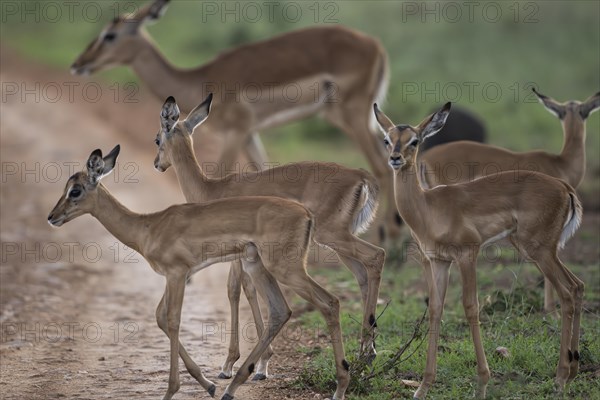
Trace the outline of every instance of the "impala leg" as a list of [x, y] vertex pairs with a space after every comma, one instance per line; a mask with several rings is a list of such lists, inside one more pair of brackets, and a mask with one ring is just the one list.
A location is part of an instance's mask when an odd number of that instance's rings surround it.
[[251, 277], [259, 293], [267, 303], [269, 310], [269, 316], [268, 329], [264, 330], [257, 344], [241, 367], [238, 370], [233, 380], [227, 387], [221, 400], [232, 400], [237, 388], [246, 381], [249, 376], [254, 370], [256, 363], [286, 322], [291, 317], [291, 312], [275, 278], [264, 268], [261, 262], [255, 262], [243, 261], [244, 269]]
[[[554, 296], [554, 290], [553, 286], [551, 282], [548, 278], [544, 276], [544, 310], [545, 314], [550, 316], [554, 318], [558, 318], [559, 314], [556, 308], [556, 302]], [[522, 253], [526, 258], [527, 256], [523, 250], [518, 245], [516, 237], [510, 236], [509, 238], [514, 247]]]
[[298, 271], [292, 276], [278, 277], [281, 282], [293, 289], [296, 293], [316, 307], [322, 314], [326, 321], [330, 335], [334, 353], [336, 370], [337, 386], [336, 391], [332, 399], [335, 400], [343, 400], [350, 381], [349, 372], [349, 365], [345, 358], [344, 348], [339, 313], [339, 299], [327, 291], [306, 274]]
[[[556, 289], [559, 299], [561, 307], [561, 335], [559, 361], [557, 366], [556, 379], [556, 387], [558, 392], [562, 393], [568, 380], [570, 379], [571, 369], [576, 373], [578, 362], [570, 346], [574, 343], [578, 345], [578, 339], [573, 339], [575, 316], [575, 308], [581, 306], [576, 297], [583, 293], [583, 287], [573, 280], [570, 273], [558, 258], [555, 253], [555, 249], [536, 249], [535, 254], [530, 254], [531, 257]], [[576, 324], [579, 324], [579, 316]], [[579, 325], [576, 330], [579, 331]]]
[[[181, 342], [179, 344], [179, 354], [183, 361], [188, 371], [212, 397], [214, 396], [216, 388], [213, 383], [205, 378], [200, 368], [191, 358]], [[160, 301], [156, 311], [156, 317], [159, 328], [169, 337], [169, 332], [167, 328], [167, 311], [165, 298], [166, 296], [166, 291]]]
[[478, 381], [476, 396], [478, 398], [486, 398], [486, 393], [487, 385], [490, 378], [490, 373], [483, 346], [480, 332], [479, 307], [477, 293], [476, 260], [469, 259], [460, 261], [459, 265], [462, 281], [462, 298], [463, 306], [466, 318], [469, 324], [477, 361]]
[[556, 302], [554, 296], [554, 289], [549, 279], [545, 277], [544, 280], [544, 310], [546, 314], [556, 318], [559, 314], [556, 308]]
[[250, 135], [246, 144], [245, 151], [248, 158], [251, 162], [255, 163], [259, 170], [265, 167], [265, 164], [268, 159], [267, 153], [261, 140], [258, 133], [255, 132]]
[[576, 288], [574, 293], [575, 299], [575, 305], [573, 323], [573, 327], [571, 343], [571, 349], [573, 353], [573, 360], [571, 364], [569, 377], [566, 383], [570, 383], [578, 373], [580, 356], [579, 351], [580, 327], [582, 306], [584, 293], [584, 283], [569, 270], [565, 269], [575, 284]]
[[[264, 330], [264, 325], [262, 317], [262, 313], [259, 306], [257, 292], [251, 277], [244, 271], [242, 271], [242, 283], [246, 297], [250, 305], [258, 337], [262, 337]], [[265, 380], [268, 376], [268, 363], [273, 353], [272, 347], [269, 345], [266, 351], [261, 355], [253, 380]], [[259, 258], [257, 262], [262, 263]]]
[[227, 133], [227, 138], [224, 149], [218, 164], [219, 173], [218, 177], [223, 178], [227, 175], [233, 173], [240, 173], [245, 169], [242, 167], [237, 168], [235, 164], [238, 160], [241, 152], [244, 147], [244, 145], [247, 141], [248, 136], [247, 132], [237, 131], [231, 131]]
[[[242, 264], [240, 260], [232, 261], [228, 281], [228, 294], [231, 311], [231, 324], [232, 336], [229, 345], [228, 356], [223, 366], [218, 378], [223, 379], [230, 379], [233, 375], [233, 366], [240, 356], [239, 343], [239, 305], [241, 290], [242, 287], [251, 308], [252, 313], [259, 338], [264, 330], [264, 326], [255, 288], [250, 277], [242, 268]], [[273, 353], [270, 345], [268, 349], [262, 356], [254, 380], [266, 379], [268, 375], [268, 362]]]
[[240, 260], [236, 260], [231, 262], [227, 285], [231, 316], [231, 331], [232, 333], [229, 345], [228, 355], [218, 376], [219, 379], [228, 379], [232, 377], [233, 373], [233, 366], [240, 356], [239, 343], [239, 305], [241, 292], [242, 278], [242, 266]]
[[385, 252], [386, 251], [350, 234], [344, 242], [335, 242], [334, 247], [344, 264], [349, 268], [356, 278], [360, 287], [363, 304], [363, 316], [361, 338], [361, 353], [365, 352], [371, 362], [376, 356], [375, 343], [376, 317], [376, 310], [381, 280], [381, 276], [385, 260]]
[[167, 330], [170, 343], [170, 370], [168, 388], [163, 400], [170, 400], [179, 389], [180, 385], [178, 364], [179, 360], [179, 331], [181, 314], [186, 278], [185, 274], [167, 275], [166, 303], [167, 313]]
[[436, 361], [439, 335], [441, 320], [448, 281], [451, 262], [436, 259], [430, 260], [424, 257], [423, 262], [424, 274], [429, 287], [429, 335], [426, 365], [422, 383], [416, 391], [414, 395], [414, 399], [424, 399], [429, 389], [435, 380], [437, 359]]

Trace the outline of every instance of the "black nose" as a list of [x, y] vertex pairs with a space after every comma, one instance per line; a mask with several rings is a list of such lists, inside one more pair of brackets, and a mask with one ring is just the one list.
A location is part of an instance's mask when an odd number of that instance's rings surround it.
[[390, 160], [395, 161], [400, 161], [400, 156], [390, 156]]
[[48, 217], [48, 221], [50, 221], [52, 219], [52, 215], [49, 215]]

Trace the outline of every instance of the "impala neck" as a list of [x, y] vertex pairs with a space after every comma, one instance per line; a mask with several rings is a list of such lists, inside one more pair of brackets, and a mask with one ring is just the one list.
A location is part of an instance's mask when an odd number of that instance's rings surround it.
[[207, 195], [211, 191], [208, 187], [210, 179], [205, 175], [197, 160], [191, 143], [186, 143], [182, 140], [174, 140], [170, 155], [171, 155], [172, 164], [175, 170], [180, 187], [187, 202], [201, 202], [210, 200]]
[[585, 173], [586, 158], [585, 153], [585, 139], [586, 135], [585, 122], [580, 117], [575, 115], [575, 112], [568, 112], [564, 119], [561, 121], [564, 135], [564, 144], [560, 156], [568, 167], [567, 175], [569, 176], [569, 183], [575, 187], [579, 185]]
[[[200, 99], [201, 95], [198, 91], [201, 90], [201, 85], [194, 82], [195, 78], [198, 74], [198, 70], [183, 70], [175, 67], [165, 59], [156, 46], [145, 32], [140, 32], [142, 39], [135, 42], [139, 47], [131, 65], [134, 71], [138, 76], [149, 88], [153, 94], [162, 100], [173, 95], [177, 96], [178, 102], [184, 112], [189, 112]], [[194, 93], [198, 93], [197, 97]]]
[[427, 206], [425, 200], [425, 193], [418, 180], [415, 164], [415, 160], [411, 165], [405, 169], [394, 171], [394, 185], [396, 205], [403, 220], [405, 220], [412, 230], [414, 230], [423, 225], [423, 219], [427, 217]]
[[143, 215], [135, 213], [129, 210], [110, 194], [106, 188], [100, 183], [97, 189], [98, 192], [97, 205], [91, 213], [114, 237], [124, 244], [141, 253], [145, 239], [147, 230], [147, 219]]

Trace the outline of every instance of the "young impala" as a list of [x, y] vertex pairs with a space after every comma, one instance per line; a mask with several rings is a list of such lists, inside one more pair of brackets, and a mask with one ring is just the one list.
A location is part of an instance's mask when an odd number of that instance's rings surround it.
[[339, 318], [339, 301], [309, 277], [305, 268], [308, 246], [312, 239], [313, 221], [310, 212], [297, 202], [273, 197], [240, 197], [199, 204], [176, 205], [159, 212], [148, 214], [135, 214], [117, 201], [99, 181], [113, 170], [120, 149], [118, 145], [104, 159], [100, 150], [92, 152], [86, 164], [86, 170], [75, 174], [69, 178], [63, 194], [47, 219], [52, 226], [59, 226], [81, 215], [91, 214], [115, 237], [144, 256], [154, 271], [166, 277], [166, 289], [156, 311], [157, 324], [170, 340], [170, 370], [168, 388], [163, 399], [170, 399], [180, 389], [178, 359], [180, 355], [188, 371], [212, 397], [215, 393], [216, 386], [204, 377], [200, 369], [179, 341], [179, 329], [186, 278], [213, 263], [240, 259], [245, 272], [250, 275], [259, 293], [267, 303], [269, 312], [269, 329], [263, 330], [258, 342], [223, 394], [221, 400], [232, 400], [236, 389], [252, 374], [256, 362], [291, 315], [291, 311], [278, 286], [278, 281], [288, 286], [322, 312], [331, 335], [337, 375], [337, 388], [333, 399], [342, 400], [349, 381], [348, 364], [345, 360]]
[[[155, 139], [159, 150], [154, 163], [156, 170], [166, 171], [172, 164], [187, 202], [200, 202], [238, 196], [277, 196], [299, 201], [315, 215], [315, 242], [334, 250], [355, 276], [360, 286], [364, 308], [362, 346], [371, 357], [375, 357], [374, 338], [376, 307], [385, 254], [384, 250], [360, 239], [355, 235], [366, 230], [374, 217], [378, 202], [378, 188], [374, 177], [364, 170], [351, 169], [331, 163], [295, 163], [263, 171], [229, 175], [224, 178], [208, 178], [203, 172], [195, 156], [192, 135], [194, 129], [206, 121], [211, 107], [212, 95], [197, 107], [183, 120], [179, 120], [180, 111], [174, 97], [169, 97], [164, 104], [160, 116], [162, 126]], [[240, 293], [242, 283], [252, 309], [259, 334], [263, 324], [253, 287], [238, 261], [233, 261], [229, 276], [228, 293], [230, 299], [233, 337], [230, 341], [229, 353], [220, 374], [221, 378], [231, 378], [233, 366], [240, 355], [237, 335], [239, 322], [238, 313]], [[254, 380], [267, 378], [268, 361], [272, 353], [269, 349], [260, 360]]]
[[490, 374], [480, 335], [476, 277], [476, 259], [481, 246], [508, 236], [519, 251], [533, 261], [557, 290], [561, 305], [562, 323], [559, 360], [556, 375], [556, 384], [559, 391], [577, 375], [579, 360], [579, 331], [584, 285], [558, 258], [558, 251], [575, 232], [581, 222], [582, 210], [574, 189], [563, 181], [540, 173], [528, 171], [504, 172], [465, 183], [424, 189], [420, 184], [415, 163], [419, 147], [426, 138], [435, 134], [442, 128], [450, 110], [450, 102], [439, 111], [431, 115], [416, 126], [396, 125], [374, 105], [374, 112], [385, 136], [384, 141], [389, 153], [388, 161], [393, 170], [396, 202], [399, 213], [410, 227], [422, 253], [422, 262], [429, 289], [429, 341], [425, 371], [422, 383], [413, 397], [423, 399], [435, 379], [438, 338], [450, 267], [453, 262], [459, 267], [463, 286], [462, 301], [474, 343], [478, 375], [477, 395], [484, 398]]
[[[586, 135], [586, 118], [600, 107], [600, 91], [583, 102], [573, 101], [561, 103], [532, 89], [544, 106], [560, 119], [563, 128], [564, 144], [560, 154], [553, 154], [542, 151], [534, 151], [518, 153], [495, 146], [465, 141], [459, 141], [439, 146], [423, 153], [419, 160], [425, 167], [420, 169], [422, 183], [429, 187], [445, 184], [453, 184], [470, 181], [487, 174], [495, 174], [501, 171], [522, 170], [537, 171], [563, 180], [576, 189], [582, 181], [585, 173], [586, 161], [585, 141]], [[545, 295], [544, 308], [546, 313], [555, 313], [555, 303], [550, 282], [545, 278]], [[451, 174], [443, 173], [448, 165], [458, 169]]]
[[388, 58], [385, 50], [377, 40], [360, 32], [337, 25], [313, 27], [290, 32], [259, 42], [243, 45], [224, 52], [201, 66], [191, 69], [179, 69], [168, 62], [142, 27], [145, 23], [159, 19], [166, 9], [169, 0], [155, 0], [131, 15], [118, 17], [107, 25], [76, 60], [71, 67], [72, 73], [86, 75], [117, 65], [130, 66], [151, 91], [162, 100], [175, 93], [182, 111], [187, 114], [211, 92], [215, 93], [211, 119], [199, 129], [202, 135], [216, 133], [224, 136], [224, 149], [215, 176], [224, 177], [228, 171], [235, 171], [233, 165], [242, 149], [254, 164], [263, 167], [268, 158], [257, 133], [291, 122], [319, 114], [334, 126], [346, 133], [361, 149], [387, 198], [387, 231], [393, 235], [398, 233], [390, 181], [385, 163], [381, 161], [385, 151], [377, 138], [376, 125], [371, 114], [371, 104], [384, 99], [388, 83]]

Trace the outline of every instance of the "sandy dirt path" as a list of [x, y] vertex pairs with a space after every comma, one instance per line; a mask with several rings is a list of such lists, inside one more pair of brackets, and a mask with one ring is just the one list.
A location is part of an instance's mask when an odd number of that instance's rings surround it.
[[[154, 312], [164, 288], [164, 278], [155, 274], [142, 258], [116, 241], [96, 220], [89, 216], [81, 217], [56, 230], [46, 223], [46, 216], [58, 199], [70, 172], [81, 169], [89, 153], [97, 147], [106, 152], [119, 142], [122, 147], [117, 173], [105, 179], [105, 184], [114, 195], [128, 207], [139, 212], [153, 211], [183, 201], [173, 175], [161, 175], [153, 170], [152, 134], [157, 127], [159, 103], [150, 98], [131, 106], [129, 114], [118, 104], [106, 100], [97, 103], [70, 101], [65, 94], [56, 102], [48, 101], [48, 96], [24, 98], [19, 94], [2, 98], [1, 133], [2, 188], [1, 192], [2, 246], [0, 313], [0, 398], [5, 399], [44, 399], [161, 398], [167, 387], [169, 346], [167, 338], [156, 325]], [[217, 399], [228, 382], [215, 380], [225, 356], [229, 309], [226, 293], [227, 265], [218, 264], [198, 273], [187, 289], [182, 319], [181, 337], [192, 357], [203, 369], [206, 376], [217, 384]], [[38, 70], [3, 54], [1, 80], [32, 88], [80, 80], [67, 76]], [[180, 363], [182, 384], [177, 400], [210, 398]], [[240, 399], [256, 399], [256, 383], [247, 383], [237, 392]], [[242, 340], [242, 357], [248, 354], [255, 331], [246, 327], [247, 340]], [[250, 325], [249, 308], [243, 300], [241, 325]], [[148, 145], [139, 143], [140, 136], [147, 140]]]

